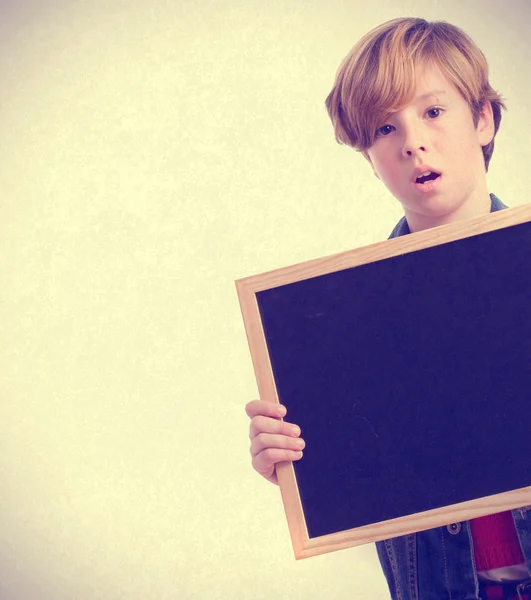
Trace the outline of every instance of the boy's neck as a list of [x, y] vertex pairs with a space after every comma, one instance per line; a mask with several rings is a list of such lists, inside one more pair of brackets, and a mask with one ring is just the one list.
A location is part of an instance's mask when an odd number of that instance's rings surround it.
[[428, 216], [411, 211], [404, 205], [404, 211], [410, 232], [412, 233], [458, 221], [473, 219], [477, 217], [491, 213], [492, 200], [486, 186], [480, 193], [477, 193], [470, 197], [460, 204], [452, 211], [439, 216]]

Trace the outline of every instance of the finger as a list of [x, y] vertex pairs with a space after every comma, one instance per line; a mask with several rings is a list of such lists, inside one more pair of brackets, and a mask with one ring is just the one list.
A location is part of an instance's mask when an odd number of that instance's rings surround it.
[[251, 440], [261, 433], [283, 435], [291, 437], [299, 437], [301, 433], [300, 427], [294, 424], [276, 419], [260, 415], [255, 417], [251, 420], [249, 436]]
[[261, 400], [253, 400], [247, 404], [245, 408], [247, 414], [251, 419], [260, 415], [275, 418], [281, 418], [287, 415], [287, 408], [277, 402], [273, 402]]
[[290, 462], [300, 460], [303, 455], [302, 451], [297, 451], [282, 449], [268, 448], [252, 458], [252, 467], [260, 474], [267, 479], [271, 480], [271, 479], [275, 473], [275, 465], [279, 463], [288, 461]]
[[266, 449], [283, 449], [297, 451], [303, 450], [305, 446], [305, 441], [301, 438], [294, 438], [281, 435], [261, 433], [252, 439], [250, 450], [252, 456], [256, 456]]

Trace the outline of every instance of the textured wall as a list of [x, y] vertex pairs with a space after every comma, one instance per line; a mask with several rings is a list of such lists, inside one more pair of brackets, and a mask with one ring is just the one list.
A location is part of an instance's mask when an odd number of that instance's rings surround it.
[[528, 201], [526, 183], [530, 155], [529, 100], [529, 8], [526, 1], [482, 2], [388, 1], [365, 2], [332, 0], [245, 2], [134, 0], [54, 1], [2, 0], [0, 23], [0, 261], [1, 393], [0, 596], [2, 600], [175, 599], [385, 599], [386, 588], [373, 545], [295, 562], [278, 489], [261, 480], [250, 468], [244, 404], [257, 393], [234, 284], [236, 278], [385, 239], [403, 213], [360, 156], [336, 144], [323, 104], [341, 59], [363, 33], [387, 19], [407, 15], [447, 20], [466, 29], [488, 55], [493, 83], [509, 101], [489, 176], [490, 189], [511, 207]]

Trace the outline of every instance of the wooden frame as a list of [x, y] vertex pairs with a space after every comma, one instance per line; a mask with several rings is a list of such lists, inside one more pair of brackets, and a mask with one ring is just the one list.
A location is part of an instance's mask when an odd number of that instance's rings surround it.
[[[512, 252], [521, 255], [531, 242], [531, 204], [500, 211], [467, 221], [463, 221], [388, 240], [338, 254], [279, 269], [238, 280], [236, 286], [249, 344], [260, 397], [279, 403], [278, 385], [272, 365], [271, 348], [271, 336], [266, 336], [259, 301], [261, 292], [274, 290], [279, 293], [292, 288], [291, 284], [299, 282], [310, 282], [314, 287], [326, 284], [328, 276], [335, 273], [348, 275], [361, 272], [358, 267], [364, 266], [366, 276], [373, 268], [376, 278], [376, 265], [392, 264], [387, 259], [393, 259], [393, 268], [398, 269], [409, 260], [420, 259], [436, 252], [444, 252], [446, 257], [454, 247], [453, 243], [474, 238], [475, 249], [471, 254], [478, 262], [473, 271], [487, 278], [493, 275], [488, 272], [493, 259], [487, 248], [492, 248], [492, 256], [506, 248], [508, 238], [513, 242]], [[406, 513], [387, 519], [317, 535], [310, 535], [305, 511], [309, 505], [303, 506], [299, 477], [297, 475], [298, 463], [282, 463], [276, 466], [295, 557], [299, 559], [358, 545], [390, 538], [519, 507], [523, 510], [531, 509], [531, 452], [528, 452], [529, 469], [518, 466], [520, 484], [500, 493], [491, 493], [461, 501], [410, 514]], [[513, 308], [506, 318], [521, 319], [523, 324], [531, 320], [531, 266], [529, 272], [529, 285], [517, 288], [523, 290], [520, 299], [522, 310]], [[347, 503], [344, 494], [337, 493], [337, 507], [329, 507], [325, 512], [335, 512], [339, 514], [352, 508], [356, 503], [350, 498]], [[501, 437], [508, 440], [513, 436], [520, 437], [518, 431], [506, 431], [508, 421], [503, 421], [503, 415], [496, 414], [497, 421], [479, 423], [483, 428], [498, 423], [505, 429]], [[528, 382], [523, 368], [518, 376], [523, 377], [516, 392], [508, 392], [512, 394], [510, 404], [523, 401], [517, 392], [529, 383], [529, 396], [531, 401], [531, 368]], [[481, 347], [477, 352], [486, 366], [488, 360], [494, 361], [488, 377], [493, 377], [499, 370], [500, 355], [490, 357], [481, 355]], [[315, 472], [312, 476], [316, 482], [316, 490], [327, 486], [326, 472]], [[447, 278], [457, 263], [448, 258], [439, 272]], [[520, 323], [514, 322], [515, 331], [510, 334], [511, 346], [518, 343], [517, 337], [523, 329]], [[297, 396], [289, 391], [283, 392], [282, 401], [288, 408], [288, 421], [300, 423], [290, 419], [290, 396]], [[489, 410], [479, 410], [473, 415], [473, 419], [487, 418], [484, 413], [494, 420]], [[481, 457], [476, 457], [479, 473], [490, 473], [490, 467], [481, 465]], [[531, 346], [527, 346], [526, 337], [522, 337], [519, 356]], [[457, 424], [471, 416], [455, 414], [453, 423]], [[504, 469], [493, 465], [492, 482]], [[435, 410], [432, 420], [441, 417], [440, 406], [429, 408]], [[308, 419], [312, 418], [312, 411], [318, 403], [308, 406]], [[526, 257], [517, 269], [518, 274], [525, 268]], [[360, 424], [369, 419], [355, 414]], [[418, 486], [418, 477], [413, 477], [410, 482]], [[373, 499], [365, 499], [367, 504], [379, 503]], [[313, 418], [322, 421], [323, 415], [316, 414]], [[507, 454], [504, 464], [514, 459]], [[500, 280], [498, 289], [508, 286]], [[401, 285], [403, 279], [398, 278], [395, 287]], [[471, 303], [479, 302], [479, 298], [470, 298]], [[371, 426], [373, 435], [378, 437], [375, 428]], [[310, 448], [308, 444], [301, 465]], [[403, 397], [401, 408], [407, 410], [404, 406], [406, 402]], [[506, 312], [494, 307], [495, 313]], [[529, 306], [529, 313], [525, 314], [525, 306]], [[507, 258], [503, 264], [514, 262]], [[462, 381], [467, 390], [469, 382]], [[497, 399], [484, 399], [492, 403]], [[357, 432], [358, 437], [362, 438], [364, 434]], [[383, 443], [380, 437], [375, 443]], [[479, 437], [475, 443], [483, 443]], [[304, 426], [302, 436], [306, 439]], [[314, 450], [313, 457], [320, 453]], [[457, 411], [459, 407], [454, 406], [452, 410]], [[446, 490], [448, 483], [440, 489]], [[531, 439], [528, 429], [527, 440]], [[422, 403], [422, 410], [428, 410]], [[418, 402], [414, 410], [419, 410]], [[496, 231], [500, 233], [487, 236]], [[459, 439], [462, 443], [462, 434]]]

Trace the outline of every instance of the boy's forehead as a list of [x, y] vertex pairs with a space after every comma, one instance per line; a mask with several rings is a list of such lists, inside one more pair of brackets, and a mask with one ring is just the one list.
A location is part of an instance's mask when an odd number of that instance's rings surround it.
[[410, 92], [408, 97], [397, 98], [398, 104], [387, 111], [391, 114], [397, 112], [406, 106], [413, 103], [427, 101], [433, 99], [441, 102], [448, 99], [455, 87], [451, 81], [443, 74], [440, 68], [436, 65], [426, 64], [413, 69], [413, 79], [410, 83]]
[[415, 73], [415, 96], [421, 98], [434, 93], [437, 95], [451, 92], [452, 90], [456, 90], [454, 85], [443, 72], [439, 66], [435, 65], [425, 65], [422, 67], [417, 69]]

